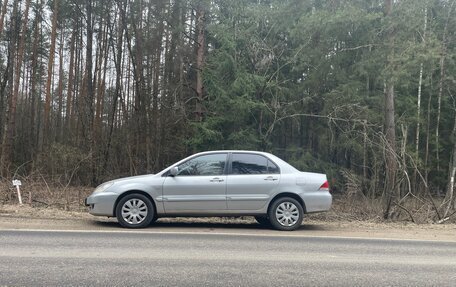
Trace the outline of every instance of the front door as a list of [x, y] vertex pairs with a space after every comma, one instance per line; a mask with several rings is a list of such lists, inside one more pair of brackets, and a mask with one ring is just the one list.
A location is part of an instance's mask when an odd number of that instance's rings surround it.
[[168, 214], [178, 213], [181, 214], [186, 213], [193, 214], [191, 213], [217, 212], [226, 210], [227, 206], [226, 201], [226, 177], [225, 172], [227, 153], [217, 153], [215, 154], [202, 155], [188, 160], [178, 166], [178, 172], [176, 176], [169, 176], [165, 179], [163, 187], [163, 199], [165, 211]]

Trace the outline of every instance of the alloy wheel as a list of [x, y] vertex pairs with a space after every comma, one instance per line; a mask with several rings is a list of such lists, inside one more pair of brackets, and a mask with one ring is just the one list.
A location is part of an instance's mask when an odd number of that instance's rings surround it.
[[299, 209], [294, 203], [286, 201], [278, 205], [275, 212], [276, 218], [280, 225], [287, 227], [293, 226], [294, 225], [298, 222], [299, 218]]
[[145, 202], [140, 199], [134, 198], [127, 200], [123, 205], [121, 211], [122, 217], [124, 221], [130, 224], [139, 224], [143, 222], [146, 218], [148, 214], [148, 208]]

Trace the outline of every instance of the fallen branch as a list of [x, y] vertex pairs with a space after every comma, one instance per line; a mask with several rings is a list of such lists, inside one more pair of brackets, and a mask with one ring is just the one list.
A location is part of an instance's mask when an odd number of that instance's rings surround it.
[[32, 199], [32, 202], [34, 202], [46, 205], [47, 206], [49, 206], [49, 204], [45, 202], [34, 199]]
[[413, 223], [417, 223], [416, 222], [413, 216], [410, 211], [403, 206], [398, 203], [395, 203], [396, 206], [403, 210], [408, 214], [411, 219]]
[[452, 215], [456, 214], [456, 211], [454, 211], [454, 212], [447, 216], [448, 217], [443, 218], [436, 222], [439, 224], [441, 224], [449, 220], [451, 216], [454, 216]]

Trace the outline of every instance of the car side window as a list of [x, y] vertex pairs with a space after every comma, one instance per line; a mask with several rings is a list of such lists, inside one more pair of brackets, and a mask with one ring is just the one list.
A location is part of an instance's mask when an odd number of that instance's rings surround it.
[[264, 174], [279, 173], [279, 168], [274, 163], [263, 156], [254, 154], [232, 153], [232, 174]]
[[268, 173], [271, 174], [279, 174], [280, 172], [280, 170], [278, 166], [270, 160], [268, 160]]
[[226, 161], [226, 154], [211, 154], [209, 155], [203, 155], [189, 160], [182, 164], [178, 166], [178, 176], [207, 176], [222, 175], [224, 172]]

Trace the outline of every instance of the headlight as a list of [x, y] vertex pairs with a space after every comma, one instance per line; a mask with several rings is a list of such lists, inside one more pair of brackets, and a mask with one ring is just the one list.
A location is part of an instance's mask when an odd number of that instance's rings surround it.
[[115, 183], [111, 182], [106, 182], [108, 183], [104, 183], [100, 185], [94, 190], [93, 194], [98, 193], [100, 193], [104, 191], [110, 187]]

